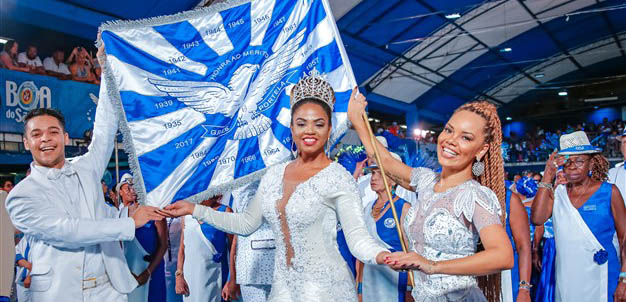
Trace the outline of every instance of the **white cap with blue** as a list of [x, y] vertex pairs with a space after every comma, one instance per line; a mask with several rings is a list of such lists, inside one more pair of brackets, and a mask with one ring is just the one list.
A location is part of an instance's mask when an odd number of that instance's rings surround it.
[[[403, 162], [401, 156], [394, 152], [389, 152], [393, 158], [400, 161], [401, 162]], [[366, 167], [365, 168], [366, 170], [371, 171], [373, 169], [375, 169], [379, 168], [377, 164], [375, 163], [373, 163], [373, 164]]]
[[588, 137], [584, 131], [576, 131], [569, 134], [565, 134], [560, 137], [560, 151], [557, 153], [560, 155], [570, 155], [587, 154], [591, 154], [600, 153], [601, 149], [594, 146], [590, 144]]
[[121, 190], [122, 185], [127, 184], [132, 185], [133, 183], [133, 179], [131, 174], [127, 173], [126, 173], [124, 174], [123, 174], [119, 182], [116, 186], [116, 191], [119, 192], [120, 188]]

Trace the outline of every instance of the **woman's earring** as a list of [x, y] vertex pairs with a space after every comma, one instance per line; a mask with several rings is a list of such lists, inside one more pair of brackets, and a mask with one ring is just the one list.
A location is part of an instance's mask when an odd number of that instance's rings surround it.
[[297, 148], [294, 149], [294, 144], [295, 144], [293, 140], [292, 141], [290, 150], [292, 154], [294, 159], [297, 158], [298, 155]]
[[328, 141], [327, 141], [325, 145], [325, 152], [328, 158], [329, 157], [330, 159], [330, 145]]
[[591, 170], [588, 171], [588, 175], [590, 178], [593, 174]]
[[477, 160], [472, 166], [472, 173], [477, 177], [481, 176], [484, 172], [484, 163], [477, 159]]

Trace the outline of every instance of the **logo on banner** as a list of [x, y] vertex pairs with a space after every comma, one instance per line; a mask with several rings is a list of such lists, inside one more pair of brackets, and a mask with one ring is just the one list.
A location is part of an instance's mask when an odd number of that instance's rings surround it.
[[5, 94], [6, 105], [5, 118], [18, 122], [22, 122], [28, 111], [38, 107], [41, 108], [51, 108], [51, 91], [49, 87], [45, 86], [37, 87], [33, 81], [27, 81], [23, 82], [18, 86], [16, 82], [7, 80], [5, 83]]
[[183, 103], [198, 112], [206, 114], [219, 114], [231, 119], [227, 125], [202, 125], [205, 131], [203, 138], [220, 137], [234, 131], [233, 139], [241, 140], [260, 135], [272, 126], [272, 120], [261, 113], [274, 105], [296, 71], [286, 72], [304, 37], [305, 29], [289, 40], [273, 54], [269, 56], [267, 51], [257, 50], [250, 50], [231, 56], [222, 62], [220, 66], [212, 75], [217, 75], [223, 68], [247, 56], [260, 56], [266, 59], [262, 65], [256, 64], [243, 64], [238, 67], [232, 76], [227, 86], [217, 82], [203, 82], [148, 79], [156, 88]]

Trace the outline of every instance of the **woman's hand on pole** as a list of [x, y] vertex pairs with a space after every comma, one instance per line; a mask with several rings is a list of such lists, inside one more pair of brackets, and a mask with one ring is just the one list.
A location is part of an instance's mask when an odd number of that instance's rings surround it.
[[367, 100], [366, 102], [365, 96], [358, 91], [358, 87], [354, 87], [352, 92], [348, 106], [348, 116], [352, 124], [356, 127], [357, 125], [361, 126], [364, 125], [365, 121], [363, 118], [363, 114], [365, 113], [365, 109], [367, 105]]

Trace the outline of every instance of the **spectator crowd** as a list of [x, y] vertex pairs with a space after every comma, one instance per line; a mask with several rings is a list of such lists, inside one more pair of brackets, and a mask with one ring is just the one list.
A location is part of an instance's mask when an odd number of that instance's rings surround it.
[[96, 84], [100, 84], [101, 69], [99, 63], [93, 57], [84, 47], [78, 46], [74, 48], [67, 58], [64, 50], [58, 49], [52, 52], [51, 56], [47, 57], [42, 61], [39, 55], [37, 46], [30, 44], [20, 52], [20, 46], [18, 42], [14, 40], [10, 40], [5, 43], [3, 49], [0, 53], [0, 68], [55, 77], [61, 80], [70, 80]]
[[559, 137], [563, 134], [567, 134], [577, 131], [585, 131], [593, 146], [600, 147], [603, 151], [603, 155], [608, 158], [620, 157], [620, 146], [619, 135], [624, 131], [624, 121], [618, 120], [609, 121], [608, 118], [604, 118], [602, 123], [596, 124], [592, 122], [588, 123], [567, 124], [563, 127], [549, 130], [542, 127], [538, 126], [533, 130], [520, 135], [511, 131], [509, 136], [503, 138], [503, 143], [502, 147], [504, 160], [509, 163], [524, 162], [539, 162], [547, 160], [550, 154], [556, 149], [558, 149]]

